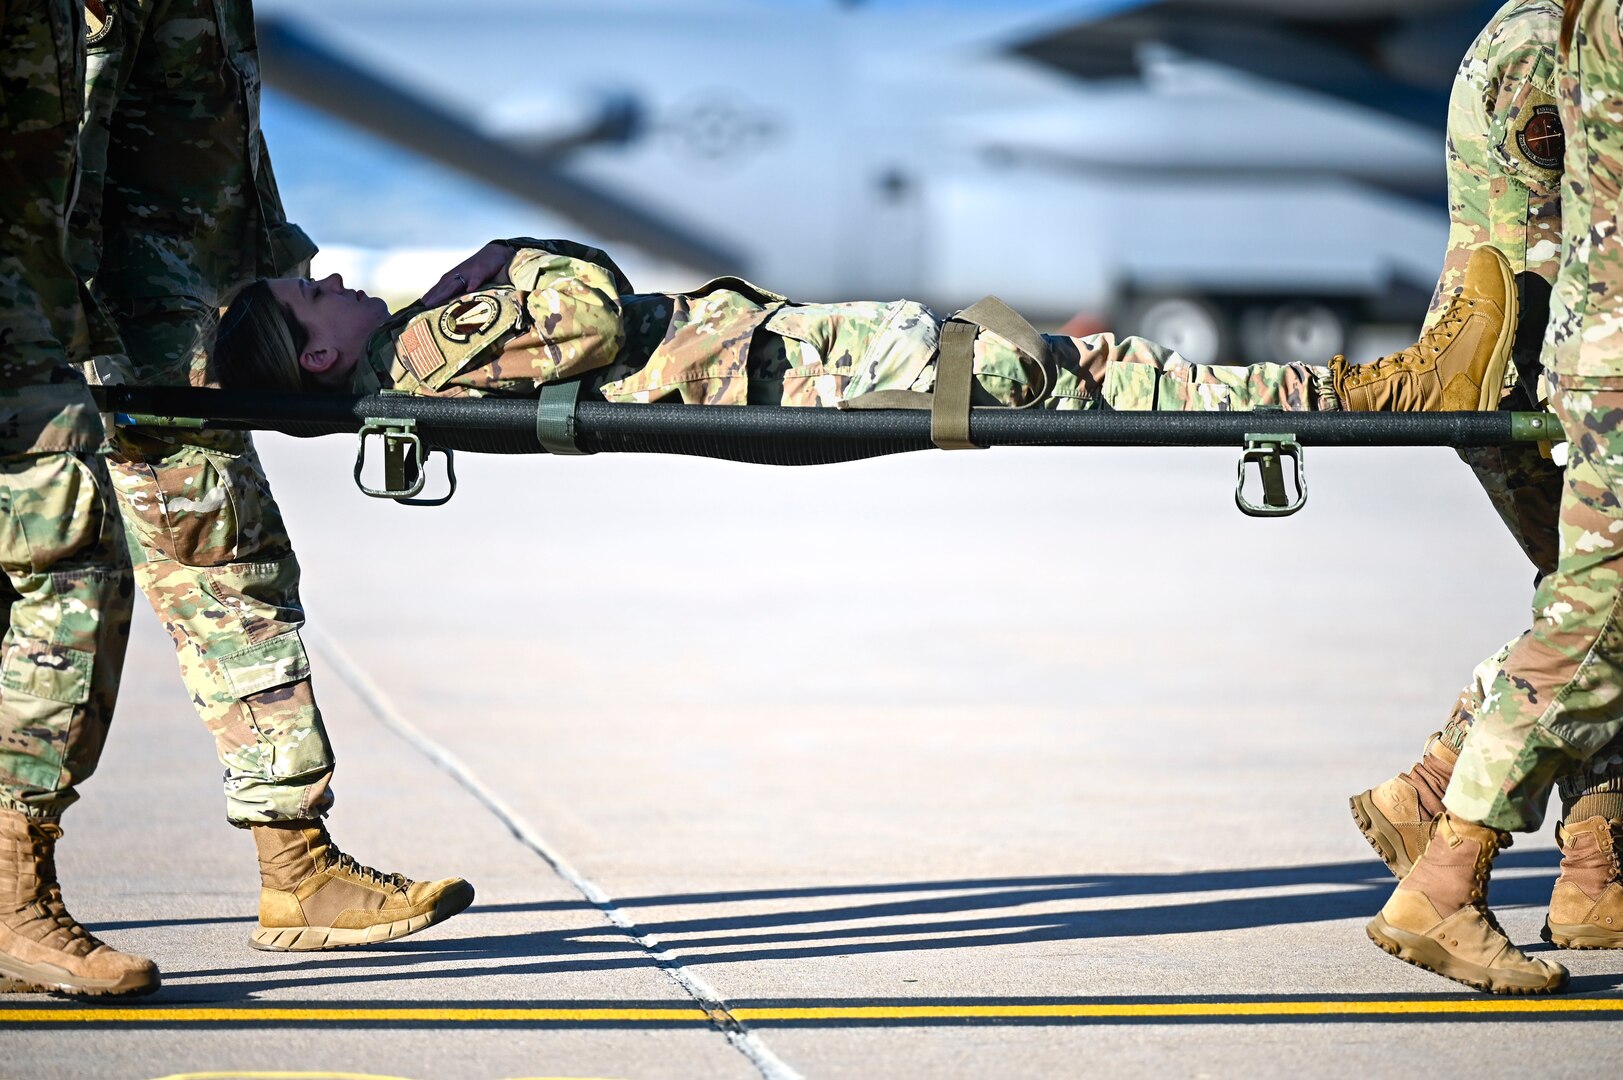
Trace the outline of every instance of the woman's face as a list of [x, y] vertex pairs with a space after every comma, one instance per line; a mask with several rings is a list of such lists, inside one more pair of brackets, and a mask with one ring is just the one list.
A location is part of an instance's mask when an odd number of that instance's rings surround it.
[[345, 288], [341, 276], [335, 273], [319, 280], [300, 278], [275, 279], [269, 283], [272, 293], [306, 331], [307, 340], [300, 357], [300, 365], [322, 385], [337, 387], [347, 384], [371, 334], [387, 320], [390, 314], [386, 303], [361, 291]]

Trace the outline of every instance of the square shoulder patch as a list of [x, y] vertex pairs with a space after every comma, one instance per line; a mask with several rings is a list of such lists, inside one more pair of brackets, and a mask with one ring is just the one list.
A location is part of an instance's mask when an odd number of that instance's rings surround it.
[[397, 355], [406, 368], [420, 381], [426, 381], [445, 364], [446, 359], [439, 346], [432, 328], [432, 312], [412, 320], [401, 334], [396, 343]]

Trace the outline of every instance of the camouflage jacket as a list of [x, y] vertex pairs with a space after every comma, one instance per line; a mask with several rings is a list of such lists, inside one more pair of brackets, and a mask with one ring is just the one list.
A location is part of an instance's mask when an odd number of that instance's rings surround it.
[[1623, 187], [1623, 125], [1618, 122], [1623, 97], [1623, 10], [1617, 0], [1586, 0], [1575, 13], [1569, 52], [1562, 60], [1558, 98], [1568, 138], [1563, 184], [1566, 244], [1552, 297], [1550, 325], [1544, 357], [1546, 367], [1559, 376], [1563, 388], [1623, 390], [1623, 237], [1620, 233], [1620, 191]]
[[1560, 0], [1509, 0], [1491, 19], [1462, 60], [1451, 94], [1447, 125], [1447, 178], [1451, 226], [1447, 255], [1431, 310], [1434, 318], [1462, 284], [1465, 265], [1473, 248], [1489, 242], [1505, 253], [1515, 273], [1531, 272], [1553, 283], [1560, 264], [1562, 225], [1560, 186], [1564, 143], [1558, 106], [1557, 49], [1562, 10]]
[[85, 359], [85, 319], [78, 282], [66, 259], [66, 225], [75, 180], [75, 145], [83, 67], [83, 15], [70, 0], [51, 0], [21, 5], [0, 3], [0, 455], [96, 448], [103, 432], [87, 387], [72, 365]]
[[[121, 325], [131, 320], [210, 315], [237, 287], [257, 277], [299, 274], [316, 249], [306, 233], [286, 219], [259, 119], [261, 79], [251, 0], [100, 0], [80, 5], [89, 24], [86, 83], [79, 142], [81, 178], [71, 224], [70, 254], [78, 271]], [[196, 359], [131, 355], [142, 380], [185, 382], [185, 366]], [[97, 326], [93, 346], [98, 354], [121, 351], [105, 327]]]
[[619, 401], [649, 401], [677, 392], [688, 402], [716, 404], [743, 403], [749, 347], [756, 328], [786, 300], [737, 278], [720, 278], [683, 294], [636, 294], [625, 276], [605, 252], [566, 240], [509, 239], [516, 252], [508, 265], [508, 282], [475, 290], [433, 309], [415, 305], [394, 315], [370, 340], [365, 363], [357, 367], [355, 389], [393, 388], [425, 396], [534, 395], [543, 384], [598, 372], [604, 398]]
[[[542, 384], [590, 374], [592, 390], [607, 401], [644, 403], [665, 400], [712, 405], [772, 404], [836, 406], [849, 398], [877, 389], [932, 390], [942, 320], [927, 308], [913, 301], [799, 304], [738, 278], [719, 277], [690, 292], [637, 294], [606, 253], [567, 241], [518, 239], [506, 282], [472, 291], [438, 308], [410, 307], [394, 315], [371, 339], [353, 385], [358, 393], [387, 387], [424, 396], [535, 395]], [[1044, 366], [985, 330], [976, 339], [973, 367], [986, 404], [1034, 405], [1052, 389]]]
[[506, 240], [515, 250], [504, 283], [493, 283], [432, 308], [417, 303], [396, 313], [369, 339], [364, 363], [357, 365], [353, 383], [359, 392], [388, 387], [420, 395], [447, 397], [533, 394], [541, 384], [601, 369], [617, 359], [623, 340], [621, 299], [632, 292], [629, 282], [604, 252], [566, 241]]

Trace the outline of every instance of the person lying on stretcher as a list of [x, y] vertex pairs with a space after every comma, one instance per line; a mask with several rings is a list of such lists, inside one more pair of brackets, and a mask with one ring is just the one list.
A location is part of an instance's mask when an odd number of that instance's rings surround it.
[[[241, 290], [222, 315], [210, 356], [213, 378], [225, 389], [367, 393], [389, 388], [430, 397], [536, 396], [543, 384], [583, 377], [582, 398], [619, 402], [836, 407], [876, 390], [932, 390], [943, 319], [915, 301], [798, 304], [737, 278], [721, 277], [685, 294], [637, 293], [605, 252], [569, 241], [516, 239], [491, 243], [447, 274], [421, 301], [391, 315], [385, 302], [344, 286], [341, 277], [261, 279]], [[1069, 409], [1216, 411], [1276, 407], [1288, 410], [1428, 411], [1497, 409], [1515, 327], [1517, 300], [1511, 267], [1497, 250], [1483, 246], [1472, 255], [1463, 291], [1418, 344], [1369, 364], [1351, 365], [1339, 356], [1322, 365], [1198, 366], [1147, 339], [1098, 334], [1077, 338], [1044, 334], [1047, 356], [1031, 356], [1010, 339], [982, 326], [973, 342], [974, 404]]]

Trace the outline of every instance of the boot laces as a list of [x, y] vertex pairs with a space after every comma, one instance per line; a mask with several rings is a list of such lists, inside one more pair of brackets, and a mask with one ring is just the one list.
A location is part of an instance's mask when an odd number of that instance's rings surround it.
[[1602, 845], [1608, 861], [1611, 881], [1623, 881], [1623, 860], [1620, 856], [1619, 848], [1623, 846], [1623, 820], [1613, 819], [1607, 821], [1607, 826], [1603, 834], [1605, 841]]
[[1512, 847], [1513, 839], [1509, 833], [1497, 832], [1495, 843], [1482, 845], [1475, 867], [1476, 883], [1470, 895], [1470, 902], [1495, 932], [1508, 939], [1508, 935], [1489, 906], [1487, 898], [1490, 886], [1493, 861], [1497, 852]]
[[351, 856], [334, 848], [329, 864], [329, 868], [341, 871], [366, 883], [386, 888], [394, 888], [404, 891], [412, 882], [400, 873], [386, 873], [360, 863]]
[[1366, 373], [1371, 377], [1387, 374], [1395, 367], [1441, 353], [1460, 329], [1475, 307], [1475, 301], [1456, 296], [1452, 298], [1434, 324], [1423, 332], [1416, 344], [1363, 365], [1359, 365], [1355, 370]]

